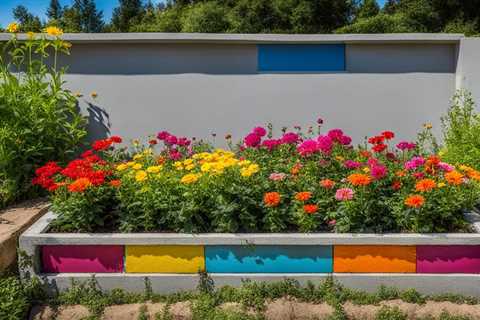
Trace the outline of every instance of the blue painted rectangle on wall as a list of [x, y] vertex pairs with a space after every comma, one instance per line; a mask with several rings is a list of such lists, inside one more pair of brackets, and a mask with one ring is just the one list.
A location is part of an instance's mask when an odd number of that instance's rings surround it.
[[292, 245], [278, 246], [265, 245], [257, 246], [248, 246], [233, 245], [229, 246], [205, 246], [206, 271], [212, 273], [329, 273], [333, 272], [333, 265], [332, 246], [296, 246]]
[[274, 72], [328, 72], [345, 71], [345, 44], [294, 44], [267, 44], [265, 45], [258, 45], [258, 71], [265, 72], [269, 71]]

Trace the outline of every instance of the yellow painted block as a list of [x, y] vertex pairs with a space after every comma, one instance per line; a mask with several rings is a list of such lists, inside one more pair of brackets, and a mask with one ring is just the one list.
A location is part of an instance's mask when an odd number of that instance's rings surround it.
[[205, 270], [204, 246], [161, 245], [153, 246], [131, 245], [126, 245], [126, 273], [195, 273]]

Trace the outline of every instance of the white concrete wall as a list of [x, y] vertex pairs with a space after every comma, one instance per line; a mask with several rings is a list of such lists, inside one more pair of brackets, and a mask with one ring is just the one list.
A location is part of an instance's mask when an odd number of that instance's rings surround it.
[[478, 110], [480, 111], [480, 38], [465, 38], [460, 40], [459, 53], [457, 68], [457, 76], [456, 78], [457, 88], [465, 88], [471, 91], [477, 103]]

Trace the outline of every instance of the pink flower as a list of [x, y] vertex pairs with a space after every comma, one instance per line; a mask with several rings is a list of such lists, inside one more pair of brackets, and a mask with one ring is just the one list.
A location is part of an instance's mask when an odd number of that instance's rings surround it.
[[273, 181], [280, 181], [285, 179], [286, 178], [286, 174], [284, 173], [272, 173], [271, 175], [270, 173], [269, 179]]
[[371, 157], [373, 158], [369, 158], [367, 161], [367, 163], [370, 168], [377, 165], [379, 163], [378, 159]]
[[283, 135], [281, 139], [282, 143], [289, 144], [297, 144], [300, 140], [300, 138], [298, 134], [293, 132], [288, 132], [284, 134]]
[[340, 140], [343, 135], [343, 131], [340, 129], [331, 129], [327, 134], [331, 139], [337, 142], [340, 142]]
[[402, 141], [395, 146], [400, 150], [404, 151], [405, 150], [411, 150], [415, 149], [416, 145], [417, 144], [405, 141]]
[[333, 145], [333, 141], [331, 137], [327, 135], [328, 136], [322, 136], [322, 135], [317, 138], [318, 149], [320, 149], [323, 153], [328, 154], [332, 151]]
[[265, 136], [267, 132], [266, 131], [263, 127], [255, 127], [252, 132], [258, 136], [261, 137]]
[[177, 137], [173, 135], [169, 135], [169, 136], [165, 138], [164, 142], [169, 145], [176, 145], [178, 141]]
[[191, 142], [190, 140], [189, 140], [185, 137], [181, 137], [180, 139], [179, 137], [177, 144], [180, 146], [189, 146]]
[[332, 221], [331, 219], [328, 223], [329, 226], [335, 226], [336, 225], [336, 221], [334, 218]]
[[166, 131], [162, 131], [157, 134], [157, 138], [160, 140], [164, 140], [169, 136], [171, 135]]
[[257, 147], [260, 143], [261, 141], [261, 137], [256, 134], [252, 132], [253, 133], [248, 134], [244, 139], [244, 142], [247, 147]]
[[413, 177], [416, 179], [423, 179], [425, 176], [426, 175], [422, 172], [415, 172], [414, 174], [413, 172]]
[[455, 168], [455, 167], [449, 164], [444, 162], [440, 162], [439, 164], [438, 162], [438, 167], [442, 169], [442, 170], [446, 172], [450, 172], [454, 170]]
[[276, 147], [281, 144], [281, 140], [273, 139], [267, 139], [262, 142], [262, 146], [267, 148], [270, 152], [271, 151]]
[[356, 161], [351, 160], [347, 160], [344, 162], [344, 166], [349, 169], [355, 169], [360, 167], [361, 165], [362, 164]]
[[335, 195], [335, 199], [339, 201], [345, 201], [353, 199], [354, 193], [354, 192], [352, 189], [348, 188], [341, 188], [337, 190]]
[[174, 161], [176, 161], [182, 158], [182, 154], [179, 151], [175, 149], [171, 149], [169, 152], [169, 158]]
[[405, 169], [409, 170], [413, 170], [417, 169], [417, 167], [421, 166], [425, 163], [425, 159], [422, 157], [417, 157], [414, 157], [410, 160], [406, 162], [405, 163], [404, 165]]
[[380, 179], [386, 176], [387, 172], [387, 167], [381, 164], [378, 164], [371, 167], [371, 175], [376, 179]]
[[344, 136], [341, 136], [338, 142], [343, 145], [348, 145], [352, 142], [352, 138], [348, 136], [342, 135]]
[[298, 146], [297, 151], [303, 156], [307, 156], [312, 154], [318, 151], [318, 149], [317, 142], [313, 140], [309, 139], [310, 140], [306, 140]]

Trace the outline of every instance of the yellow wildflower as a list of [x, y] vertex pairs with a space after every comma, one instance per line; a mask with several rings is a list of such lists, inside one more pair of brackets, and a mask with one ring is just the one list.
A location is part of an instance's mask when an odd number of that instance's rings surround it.
[[62, 44], [63, 48], [68, 49], [70, 49], [72, 46], [72, 44], [68, 42], [63, 42]]
[[202, 164], [201, 169], [202, 172], [209, 172], [212, 168], [212, 164], [207, 162], [207, 163]]
[[133, 167], [136, 163], [134, 161], [130, 161], [128, 162], [127, 163], [128, 168], [129, 167]]
[[82, 94], [81, 93], [77, 91], [77, 92], [74, 93], [74, 96], [78, 98], [82, 97]]
[[177, 170], [183, 170], [183, 165], [181, 161], [177, 161], [173, 164], [174, 166]]
[[240, 169], [241, 175], [244, 177], [249, 177], [255, 173], [259, 171], [259, 166], [256, 164], [252, 164], [247, 167], [244, 167]]
[[136, 154], [135, 156], [134, 154], [133, 160], [137, 161], [138, 160], [142, 159], [143, 157], [143, 155], [141, 154]]
[[185, 169], [189, 171], [193, 170], [195, 167], [195, 165], [194, 164], [190, 164], [186, 166]]
[[198, 174], [187, 174], [181, 178], [181, 183], [186, 184], [190, 184], [196, 182], [200, 177], [200, 175]]
[[143, 165], [142, 167], [142, 164], [137, 163], [133, 165], [132, 168], [136, 170], [138, 170], [142, 169]]
[[186, 166], [191, 165], [193, 163], [193, 159], [187, 159], [183, 161], [183, 164]]
[[128, 165], [126, 164], [120, 164], [116, 167], [117, 171], [123, 171], [127, 169], [128, 167]]
[[337, 156], [335, 157], [337, 161], [341, 161], [341, 162], [345, 160], [345, 158], [341, 156]]
[[59, 28], [54, 26], [51, 26], [44, 29], [44, 32], [51, 36], [60, 37], [63, 33], [62, 29]]
[[242, 167], [247, 166], [251, 164], [251, 161], [247, 160], [242, 160], [238, 162], [238, 165]]
[[370, 172], [370, 168], [369, 167], [366, 167], [362, 168], [362, 171], [365, 173], [369, 173]]
[[440, 188], [442, 188], [446, 186], [447, 185], [443, 182], [440, 182], [440, 184], [439, 182], [437, 186]]
[[149, 173], [153, 173], [154, 174], [160, 172], [161, 168], [161, 166], [151, 166], [147, 168], [147, 172]]
[[14, 33], [18, 32], [19, 28], [19, 27], [18, 23], [14, 22], [13, 22], [9, 24], [6, 29], [8, 33]]
[[147, 178], [147, 173], [145, 171], [141, 170], [137, 171], [139, 172], [136, 172], [135, 178], [137, 182], [141, 182], [146, 180]]

